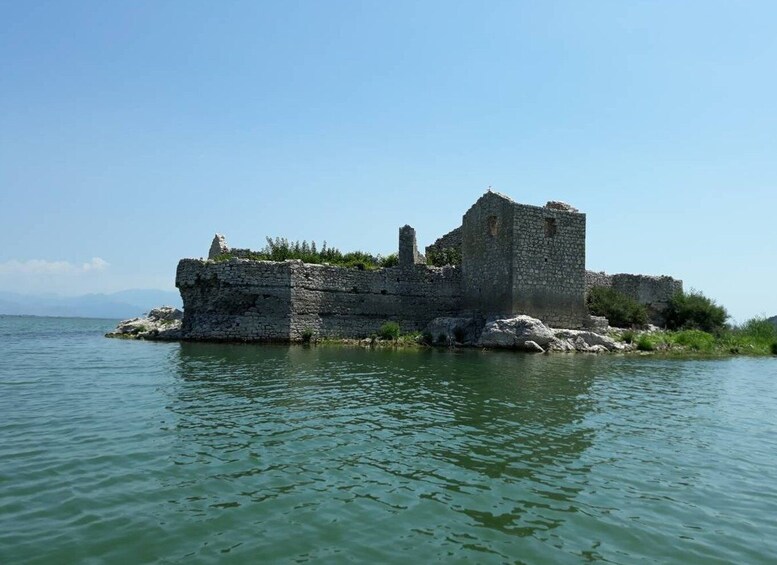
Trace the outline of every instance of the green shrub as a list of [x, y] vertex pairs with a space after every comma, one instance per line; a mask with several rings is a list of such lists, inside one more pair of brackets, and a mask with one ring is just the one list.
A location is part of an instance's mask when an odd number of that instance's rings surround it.
[[310, 343], [313, 337], [314, 333], [312, 329], [308, 327], [304, 328], [301, 334], [301, 338], [303, 343]]
[[621, 340], [626, 343], [630, 344], [633, 343], [636, 335], [634, 331], [630, 330], [626, 330], [621, 336]]
[[711, 333], [718, 333], [724, 329], [726, 320], [729, 316], [724, 307], [716, 304], [714, 300], [705, 297], [702, 293], [693, 290], [689, 293], [677, 293], [671, 298], [664, 312], [667, 327], [674, 330], [687, 329], [696, 329]]
[[772, 322], [765, 318], [761, 317], [757, 317], [749, 320], [737, 328], [735, 329], [735, 333], [759, 340], [770, 342], [777, 340], [777, 328]]
[[653, 341], [646, 335], [641, 335], [637, 341], [636, 347], [640, 351], [655, 351], [656, 347]]
[[299, 241], [292, 242], [285, 238], [274, 238], [266, 237], [267, 244], [262, 250], [255, 252], [242, 251], [238, 254], [230, 253], [221, 254], [213, 259], [218, 262], [227, 261], [237, 256], [244, 259], [274, 261], [278, 262], [293, 259], [301, 260], [306, 263], [316, 264], [327, 263], [338, 266], [351, 267], [367, 270], [396, 265], [398, 261], [395, 253], [384, 258], [360, 251], [356, 251], [345, 253], [336, 248], [328, 247], [326, 241], [319, 250], [315, 242]]
[[771, 344], [771, 352], [773, 355], [777, 355], [777, 341]]
[[462, 254], [460, 248], [452, 247], [439, 249], [432, 247], [427, 252], [427, 264], [440, 267], [448, 265], [460, 265], [462, 261]]
[[646, 307], [627, 296], [611, 288], [603, 287], [594, 287], [589, 291], [587, 302], [590, 313], [597, 316], [604, 316], [608, 318], [610, 324], [617, 327], [640, 326], [647, 324], [647, 312]]
[[713, 349], [715, 342], [715, 337], [709, 333], [699, 330], [685, 330], [678, 333], [674, 336], [675, 343], [689, 348], [696, 351], [709, 351]]
[[379, 328], [378, 334], [381, 339], [388, 340], [395, 340], [399, 338], [400, 332], [400, 327], [398, 323], [394, 322], [386, 322]]
[[388, 267], [393, 267], [398, 265], [398, 257], [397, 253], [392, 253], [380, 259], [379, 263], [381, 267], [387, 268]]

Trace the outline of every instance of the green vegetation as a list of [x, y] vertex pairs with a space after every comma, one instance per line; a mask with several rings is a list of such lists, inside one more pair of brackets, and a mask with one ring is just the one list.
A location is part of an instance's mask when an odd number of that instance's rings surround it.
[[619, 337], [622, 341], [635, 344], [638, 351], [655, 351], [671, 354], [736, 355], [740, 354], [753, 355], [764, 355], [777, 354], [777, 329], [764, 318], [755, 318], [737, 327], [725, 327], [713, 333], [695, 329], [643, 333], [636, 335], [632, 332], [625, 332]]
[[710, 333], [721, 333], [725, 328], [725, 323], [729, 316], [725, 308], [719, 305], [713, 300], [706, 297], [700, 292], [692, 290], [688, 293], [681, 292], [673, 296], [664, 312], [664, 316], [667, 328], [672, 330], [693, 329], [704, 331]]
[[397, 253], [392, 253], [380, 259], [380, 266], [384, 268], [393, 267], [398, 266], [399, 262]]
[[391, 340], [395, 341], [399, 339], [400, 335], [400, 327], [398, 323], [394, 322], [385, 322], [380, 328], [378, 332], [379, 337], [384, 340]]
[[427, 253], [427, 264], [439, 267], [450, 265], [461, 265], [462, 259], [461, 248], [450, 247], [448, 248], [444, 248], [439, 250], [435, 248], [430, 248]]
[[656, 343], [652, 338], [651, 334], [642, 334], [638, 339], [636, 343], [637, 350], [642, 351], [653, 351], [657, 348]]
[[644, 326], [648, 320], [646, 307], [625, 295], [611, 288], [603, 287], [593, 287], [588, 294], [587, 303], [590, 313], [597, 316], [604, 316], [608, 318], [610, 324], [617, 327]]
[[314, 335], [313, 329], [305, 327], [307, 328], [304, 328], [301, 334], [301, 338], [303, 343], [309, 343], [311, 342]]
[[229, 253], [220, 255], [213, 260], [218, 262], [227, 261], [237, 256], [246, 259], [272, 261], [283, 261], [293, 259], [300, 260], [306, 263], [318, 264], [327, 263], [332, 265], [357, 268], [363, 270], [371, 270], [379, 268], [395, 266], [399, 263], [396, 253], [384, 257], [360, 251], [343, 253], [338, 248], [328, 247], [325, 241], [319, 250], [315, 242], [299, 241], [292, 242], [284, 238], [272, 238], [266, 237], [267, 244], [261, 251], [237, 255]]

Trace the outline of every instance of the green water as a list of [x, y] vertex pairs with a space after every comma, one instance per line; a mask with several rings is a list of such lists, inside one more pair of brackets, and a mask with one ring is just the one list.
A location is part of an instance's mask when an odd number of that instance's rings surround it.
[[630, 357], [571, 355], [541, 356], [475, 351], [371, 351], [354, 349], [151, 343], [104, 339], [110, 321], [0, 317], [0, 563], [162, 563], [380, 562], [579, 563], [587, 561], [685, 563], [768, 563], [777, 560], [777, 359], [671, 360]]

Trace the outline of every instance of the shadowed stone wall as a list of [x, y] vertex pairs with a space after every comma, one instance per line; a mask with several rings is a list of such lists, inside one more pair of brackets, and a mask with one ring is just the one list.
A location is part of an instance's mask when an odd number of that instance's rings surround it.
[[509, 198], [494, 192], [488, 191], [464, 214], [462, 226], [462, 277], [464, 305], [468, 310], [476, 311], [488, 316], [512, 313], [512, 284], [513, 280], [512, 259], [514, 244], [514, 232], [513, 228], [514, 204]]
[[184, 311], [182, 331], [185, 338], [203, 340], [288, 340], [291, 324], [291, 265], [287, 262], [280, 263], [237, 259], [221, 262], [192, 259], [182, 259], [177, 266], [176, 284], [182, 296]]
[[374, 332], [386, 321], [397, 321], [403, 331], [421, 330], [435, 317], [456, 315], [461, 309], [461, 270], [456, 267], [437, 268], [420, 265], [407, 268], [398, 267], [369, 271], [334, 266], [305, 264], [300, 261], [271, 262], [234, 259], [226, 262], [185, 259], [179, 262], [176, 281], [184, 302], [183, 334], [185, 339], [248, 341], [299, 340], [307, 329], [322, 337], [365, 337]]

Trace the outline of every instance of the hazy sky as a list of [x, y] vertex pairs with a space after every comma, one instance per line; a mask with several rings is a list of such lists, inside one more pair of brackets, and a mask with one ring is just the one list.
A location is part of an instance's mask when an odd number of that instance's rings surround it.
[[777, 315], [777, 68], [777, 2], [575, 1], [564, 2], [430, 1], [173, 1], [89, 2], [16, 0], [0, 4], [0, 291], [77, 293], [135, 288], [172, 288], [178, 258], [204, 256], [216, 230], [236, 247], [262, 247], [266, 235], [330, 242], [344, 250], [395, 251], [399, 225], [415, 225], [421, 247], [459, 224], [462, 214], [490, 186], [520, 202], [542, 205], [552, 199], [568, 201], [588, 214], [587, 261], [588, 269], [676, 276], [722, 303], [739, 320], [758, 314]]

